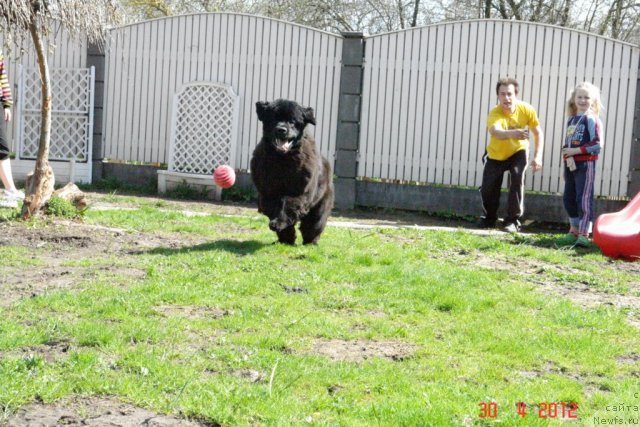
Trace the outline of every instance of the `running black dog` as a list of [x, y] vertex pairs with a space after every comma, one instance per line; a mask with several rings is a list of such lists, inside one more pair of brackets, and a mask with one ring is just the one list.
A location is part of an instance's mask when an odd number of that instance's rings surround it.
[[295, 225], [299, 221], [303, 244], [316, 244], [323, 231], [334, 202], [334, 194], [331, 167], [328, 161], [319, 154], [313, 137], [304, 130], [308, 124], [316, 125], [313, 108], [304, 108], [294, 101], [280, 99], [273, 102], [256, 102], [256, 109], [259, 120], [263, 123], [263, 136], [253, 153], [250, 166], [252, 178], [259, 195], [258, 210], [269, 218], [269, 228], [277, 233], [279, 243], [294, 244], [296, 239]]

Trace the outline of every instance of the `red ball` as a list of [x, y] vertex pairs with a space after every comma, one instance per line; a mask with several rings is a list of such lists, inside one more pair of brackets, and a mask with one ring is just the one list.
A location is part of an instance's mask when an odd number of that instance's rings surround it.
[[227, 165], [221, 165], [216, 168], [213, 175], [213, 179], [216, 185], [224, 189], [229, 188], [234, 185], [235, 181], [235, 172], [233, 168]]

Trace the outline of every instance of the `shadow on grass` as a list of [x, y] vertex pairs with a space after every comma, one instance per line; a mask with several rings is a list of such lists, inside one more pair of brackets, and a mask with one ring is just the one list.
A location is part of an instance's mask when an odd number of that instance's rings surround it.
[[165, 247], [156, 248], [142, 252], [148, 254], [156, 254], [168, 256], [176, 254], [182, 254], [197, 251], [224, 251], [244, 256], [245, 255], [251, 254], [270, 244], [254, 240], [248, 240], [244, 241], [236, 240], [232, 240], [224, 239], [188, 247], [174, 248], [163, 248]]

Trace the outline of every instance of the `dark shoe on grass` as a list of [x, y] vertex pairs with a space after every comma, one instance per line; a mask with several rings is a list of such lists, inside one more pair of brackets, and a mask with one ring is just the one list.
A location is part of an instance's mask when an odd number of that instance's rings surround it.
[[482, 216], [477, 224], [478, 228], [483, 229], [491, 229], [496, 227], [496, 220], [490, 220]]

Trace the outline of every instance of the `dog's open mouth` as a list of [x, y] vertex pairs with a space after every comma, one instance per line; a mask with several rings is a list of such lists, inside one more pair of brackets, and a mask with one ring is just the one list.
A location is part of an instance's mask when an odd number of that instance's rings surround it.
[[284, 153], [289, 152], [293, 145], [292, 141], [284, 140], [276, 140], [275, 142], [275, 146], [277, 150], [282, 152]]

